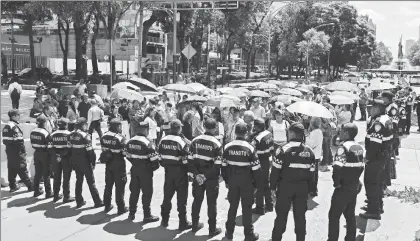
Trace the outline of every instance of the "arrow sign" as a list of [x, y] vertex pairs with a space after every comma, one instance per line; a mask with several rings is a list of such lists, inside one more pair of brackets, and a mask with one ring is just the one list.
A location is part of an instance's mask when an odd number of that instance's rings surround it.
[[192, 57], [196, 54], [196, 50], [190, 45], [192, 44], [190, 44], [187, 46], [181, 51], [184, 56], [188, 59], [192, 59], [190, 58]]

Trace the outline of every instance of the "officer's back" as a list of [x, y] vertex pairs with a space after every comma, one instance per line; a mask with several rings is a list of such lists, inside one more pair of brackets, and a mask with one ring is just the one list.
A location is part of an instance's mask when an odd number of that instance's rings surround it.
[[364, 167], [364, 149], [361, 145], [354, 141], [344, 141], [338, 148], [333, 165], [337, 169], [333, 173], [333, 180], [337, 186], [348, 187], [355, 186], [359, 186], [359, 179], [363, 171]]
[[91, 145], [91, 135], [86, 132], [87, 128], [87, 122], [85, 118], [79, 118], [76, 123], [76, 130], [70, 133], [69, 138], [69, 147], [71, 152], [70, 159], [73, 164], [80, 164], [82, 165], [92, 163], [90, 164], [94, 164], [96, 160], [95, 154]]
[[158, 151], [160, 155], [161, 159], [161, 165], [164, 167], [168, 166], [187, 165], [187, 144], [186, 140], [179, 135], [173, 132], [172, 130], [177, 130], [183, 125], [178, 121], [172, 121], [170, 126], [171, 132], [167, 136], [163, 137], [159, 144]]
[[109, 157], [106, 163], [107, 168], [119, 169], [122, 168], [125, 172], [125, 167], [126, 167], [124, 159], [123, 150], [125, 147], [125, 139], [123, 135], [117, 132], [120, 132], [115, 129], [122, 125], [118, 119], [113, 119], [110, 123], [110, 130], [102, 136], [101, 141], [102, 151], [109, 153]]
[[151, 141], [146, 136], [138, 134], [129, 140], [126, 145], [126, 158], [130, 161], [132, 165], [131, 172], [136, 172], [143, 171], [145, 165], [149, 165], [153, 162], [157, 162], [160, 158], [154, 149]]

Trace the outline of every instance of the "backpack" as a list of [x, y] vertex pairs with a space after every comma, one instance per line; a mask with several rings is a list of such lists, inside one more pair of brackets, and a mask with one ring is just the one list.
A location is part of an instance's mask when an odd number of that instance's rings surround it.
[[14, 97], [18, 97], [19, 95], [17, 88], [14, 88], [11, 93], [11, 98], [13, 96]]

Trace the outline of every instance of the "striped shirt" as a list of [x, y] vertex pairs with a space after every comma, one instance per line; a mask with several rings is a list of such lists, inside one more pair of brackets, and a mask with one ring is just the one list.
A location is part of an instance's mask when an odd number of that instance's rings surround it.
[[225, 166], [246, 167], [250, 168], [254, 171], [259, 170], [261, 167], [257, 154], [256, 148], [252, 145], [244, 140], [237, 139], [225, 145], [223, 153], [223, 160], [222, 165]]
[[42, 149], [47, 150], [49, 142], [49, 134], [47, 130], [43, 128], [34, 128], [30, 134], [30, 141], [32, 146], [35, 150], [39, 150]]
[[188, 160], [191, 171], [194, 175], [203, 174], [205, 175], [206, 179], [213, 178], [218, 178], [220, 173], [220, 168], [222, 164], [222, 156], [223, 148], [221, 143], [213, 135], [206, 133], [193, 139], [190, 146], [189, 151]]
[[134, 166], [138, 163], [142, 163], [155, 162], [159, 160], [159, 156], [154, 147], [152, 142], [144, 136], [143, 136], [137, 135], [139, 136], [135, 136], [128, 141], [126, 145], [126, 156], [132, 164]]
[[187, 165], [188, 146], [186, 141], [180, 136], [172, 135], [168, 135], [164, 137], [163, 137], [159, 145], [158, 150], [159, 155], [160, 153], [161, 163], [163, 166], [168, 165]]

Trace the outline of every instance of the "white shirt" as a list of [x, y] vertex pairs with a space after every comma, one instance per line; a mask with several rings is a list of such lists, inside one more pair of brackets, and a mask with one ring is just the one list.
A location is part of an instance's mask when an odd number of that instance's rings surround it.
[[88, 126], [90, 126], [90, 123], [93, 121], [102, 120], [102, 119], [104, 116], [104, 111], [100, 108], [97, 106], [95, 105], [91, 107], [88, 112], [88, 118], [87, 123], [88, 121]]
[[260, 118], [258, 119], [265, 119], [266, 115], [266, 111], [264, 107], [260, 106], [256, 107], [252, 106], [250, 109], [254, 114], [256, 119]]
[[17, 91], [20, 95], [22, 92], [22, 88], [20, 84], [16, 82], [14, 82], [10, 84], [8, 90], [9, 95], [11, 95], [12, 91], [15, 89], [17, 89]]
[[84, 94], [87, 87], [86, 84], [82, 84], [78, 83], [77, 85], [76, 83], [76, 88], [77, 88], [80, 95], [83, 95]]
[[157, 139], [157, 125], [156, 121], [149, 117], [146, 117], [144, 121], [148, 123], [149, 125], [149, 133], [147, 137], [151, 140], [153, 140]]
[[224, 125], [220, 122], [218, 122], [218, 134], [219, 135], [215, 136], [217, 140], [218, 139], [221, 143], [223, 142], [224, 134]]
[[321, 130], [322, 129], [314, 129], [316, 130], [312, 130], [306, 138], [306, 140], [305, 144], [307, 144], [313, 150], [315, 155], [315, 159], [320, 159], [321, 157], [322, 150], [323, 134]]
[[99, 107], [102, 107], [100, 108], [104, 107], [104, 104], [102, 99], [98, 94], [94, 94], [94, 98], [97, 102]]
[[284, 119], [281, 124], [276, 122], [278, 121], [272, 120], [270, 124], [271, 128], [272, 126], [273, 134], [273, 140], [276, 142], [286, 142], [287, 140], [286, 132], [287, 126], [286, 122]]

